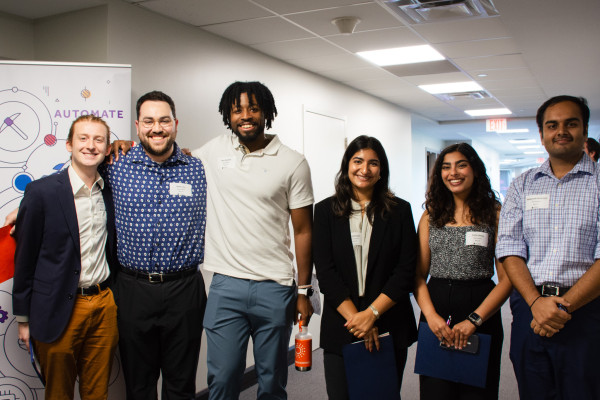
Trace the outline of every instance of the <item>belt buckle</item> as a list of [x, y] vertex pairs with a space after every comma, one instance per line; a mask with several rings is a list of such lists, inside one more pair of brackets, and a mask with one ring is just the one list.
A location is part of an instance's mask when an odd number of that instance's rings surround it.
[[149, 273], [148, 275], [149, 283], [162, 283], [163, 281], [163, 274], [161, 273]]
[[559, 296], [559, 294], [560, 288], [556, 286], [550, 285], [542, 285], [542, 296], [548, 297]]

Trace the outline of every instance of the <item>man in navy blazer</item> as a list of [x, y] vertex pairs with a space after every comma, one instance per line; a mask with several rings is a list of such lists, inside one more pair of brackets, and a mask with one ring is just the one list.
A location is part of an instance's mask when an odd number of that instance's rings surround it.
[[19, 209], [15, 235], [17, 239], [13, 288], [13, 311], [18, 321], [19, 337], [29, 349], [30, 342], [35, 349], [46, 383], [46, 399], [73, 398], [75, 380], [79, 373], [79, 392], [82, 400], [107, 398], [111, 366], [118, 339], [116, 306], [109, 285], [116, 258], [115, 229], [112, 196], [96, 169], [107, 155], [110, 131], [104, 120], [92, 115], [85, 115], [75, 120], [71, 126], [66, 146], [72, 154], [70, 168], [28, 184]]

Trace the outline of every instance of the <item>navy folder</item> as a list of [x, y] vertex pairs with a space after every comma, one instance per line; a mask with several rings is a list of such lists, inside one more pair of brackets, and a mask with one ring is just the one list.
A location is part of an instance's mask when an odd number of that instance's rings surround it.
[[380, 399], [391, 400], [398, 400], [400, 399], [396, 365], [394, 347], [391, 335], [387, 334], [379, 335], [380, 347], [379, 352], [375, 349], [370, 353], [365, 347], [364, 341], [354, 342], [343, 347], [343, 354], [350, 400]]
[[444, 349], [440, 347], [440, 341], [429, 328], [427, 323], [421, 322], [419, 326], [417, 350], [414, 373], [419, 374], [484, 388], [486, 384], [486, 380], [491, 341], [491, 335], [477, 333], [479, 340], [479, 348], [477, 354], [472, 354], [455, 350]]

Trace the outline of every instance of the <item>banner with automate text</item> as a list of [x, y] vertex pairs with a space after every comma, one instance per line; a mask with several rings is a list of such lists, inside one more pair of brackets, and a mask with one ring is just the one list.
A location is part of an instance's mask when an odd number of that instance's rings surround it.
[[[73, 120], [83, 114], [94, 114], [104, 119], [111, 128], [111, 140], [129, 139], [132, 120], [130, 107], [131, 101], [131, 65], [124, 65], [0, 61], [0, 226], [8, 213], [18, 207], [26, 185], [33, 180], [52, 174], [68, 167], [70, 158], [65, 146], [69, 128]], [[43, 387], [36, 374], [25, 346], [18, 341], [17, 324], [13, 315], [11, 298], [12, 278], [0, 283], [0, 398], [33, 400], [44, 399]], [[116, 357], [113, 367], [109, 397], [122, 391], [120, 364]]]

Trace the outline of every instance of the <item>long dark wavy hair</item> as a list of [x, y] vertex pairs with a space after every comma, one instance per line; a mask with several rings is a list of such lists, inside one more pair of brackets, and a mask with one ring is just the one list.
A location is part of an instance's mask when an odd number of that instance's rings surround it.
[[349, 164], [353, 156], [359, 151], [365, 149], [371, 149], [376, 153], [379, 159], [380, 167], [380, 178], [377, 182], [374, 187], [372, 198], [366, 210], [369, 221], [373, 224], [373, 218], [376, 213], [385, 219], [385, 214], [390, 211], [395, 204], [394, 195], [389, 188], [389, 163], [384, 149], [378, 139], [364, 135], [361, 135], [353, 140], [348, 146], [344, 153], [339, 171], [336, 176], [335, 191], [332, 204], [335, 216], [349, 218], [353, 211], [351, 201], [352, 199], [357, 200], [354, 196], [354, 190], [348, 174]]
[[496, 192], [492, 190], [490, 181], [487, 175], [485, 166], [475, 150], [468, 143], [457, 143], [449, 146], [442, 150], [435, 163], [430, 178], [429, 186], [426, 195], [425, 207], [429, 215], [430, 223], [437, 227], [441, 227], [449, 223], [455, 223], [455, 204], [453, 195], [443, 182], [441, 175], [442, 165], [446, 155], [453, 152], [458, 152], [465, 156], [474, 172], [474, 181], [470, 192], [466, 200], [466, 204], [469, 209], [472, 224], [486, 225], [495, 230], [496, 224], [497, 211], [500, 205]]

